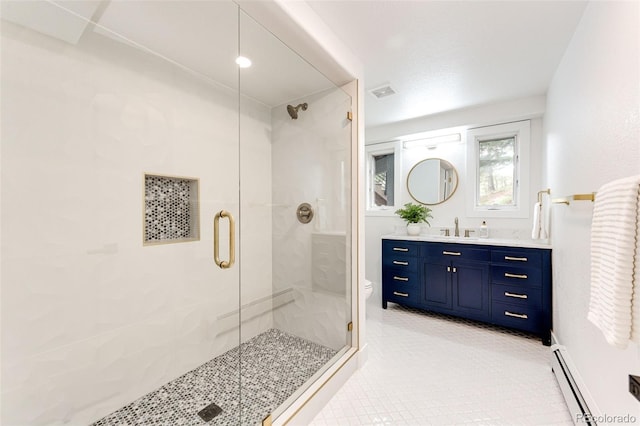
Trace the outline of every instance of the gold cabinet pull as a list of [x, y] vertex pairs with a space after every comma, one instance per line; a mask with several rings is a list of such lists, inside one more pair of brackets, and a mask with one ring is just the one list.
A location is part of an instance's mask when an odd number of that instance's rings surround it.
[[403, 293], [394, 291], [393, 294], [397, 296], [406, 297], [410, 296], [409, 295], [408, 293]]
[[392, 263], [396, 265], [408, 266], [409, 264], [409, 262], [403, 261], [398, 261], [394, 260]]
[[394, 247], [393, 246], [393, 251], [406, 252], [410, 251], [409, 250], [408, 248]]
[[504, 273], [504, 276], [510, 278], [526, 279], [528, 278], [526, 274], [520, 274]]
[[528, 316], [525, 314], [520, 314], [512, 313], [508, 311], [504, 311], [504, 315], [506, 316], [519, 318], [522, 319], [528, 319]]
[[527, 262], [528, 259], [525, 257], [520, 257], [504, 256], [505, 261], [506, 260], [513, 261], [518, 261]]
[[508, 297], [524, 299], [528, 299], [528, 295], [524, 294], [518, 294], [507, 292], [505, 290], [504, 295]]
[[[214, 221], [214, 233], [213, 240], [214, 262], [222, 269], [228, 269], [234, 264], [235, 260], [235, 221], [231, 213], [224, 210], [222, 210], [215, 214]], [[220, 218], [228, 218], [229, 222], [229, 260], [227, 261], [221, 260], [219, 256], [219, 224]]]
[[459, 256], [462, 254], [459, 252], [443, 251], [442, 254], [445, 255]]
[[406, 277], [393, 276], [393, 278], [394, 280], [407, 282], [410, 280], [408, 279], [410, 278]]

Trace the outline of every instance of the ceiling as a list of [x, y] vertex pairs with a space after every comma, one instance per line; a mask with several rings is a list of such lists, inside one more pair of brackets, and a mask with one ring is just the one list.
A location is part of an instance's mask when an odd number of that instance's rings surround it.
[[[95, 0], [43, 0], [17, 1], [3, 0], [0, 4], [2, 19], [13, 22], [73, 45], [95, 43], [96, 37], [116, 41], [117, 49], [135, 49], [160, 58], [203, 80], [209, 84], [237, 91], [269, 107], [275, 107], [333, 87], [333, 83], [246, 14], [238, 14], [238, 6], [231, 1], [141, 1]], [[251, 58], [253, 65], [239, 72], [235, 60], [238, 54]], [[104, 55], [105, 43], [91, 45], [93, 49]]]
[[[398, 93], [378, 99], [368, 92], [365, 97], [365, 124], [367, 128], [474, 106], [544, 94], [580, 19], [586, 3], [582, 1], [476, 1], [306, 0], [310, 6], [364, 65], [365, 89], [373, 89], [388, 84]], [[242, 92], [269, 106], [281, 105], [332, 86], [328, 80], [250, 18], [242, 14], [238, 25], [236, 5], [228, 1], [127, 1], [105, 0], [8, 1], [1, 2], [3, 19], [8, 19], [73, 44], [81, 43], [88, 33], [99, 34], [158, 55], [212, 82], [235, 89], [240, 85]], [[238, 52], [253, 59], [254, 66], [242, 72], [240, 81], [234, 61]], [[98, 23], [94, 26], [88, 25], [89, 19]]]
[[308, 4], [363, 63], [365, 86], [367, 91], [389, 84], [396, 94], [378, 99], [368, 92], [365, 97], [365, 126], [369, 128], [395, 122], [469, 107], [545, 94], [556, 69], [587, 4], [582, 1], [394, 1], [387, 0], [341, 1], [307, 0]]

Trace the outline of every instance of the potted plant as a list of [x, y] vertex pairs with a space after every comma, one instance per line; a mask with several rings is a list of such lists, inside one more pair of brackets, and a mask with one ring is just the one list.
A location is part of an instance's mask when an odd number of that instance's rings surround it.
[[424, 222], [431, 226], [427, 219], [433, 217], [431, 214], [431, 209], [421, 204], [408, 203], [403, 206], [405, 207], [394, 212], [407, 222], [407, 231], [408, 235], [420, 235], [420, 223]]

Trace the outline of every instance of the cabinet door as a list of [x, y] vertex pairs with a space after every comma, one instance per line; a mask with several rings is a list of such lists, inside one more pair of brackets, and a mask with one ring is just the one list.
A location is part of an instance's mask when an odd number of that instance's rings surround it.
[[452, 306], [451, 272], [451, 268], [450, 264], [434, 261], [428, 258], [423, 262], [422, 287], [422, 302], [426, 308], [434, 308], [437, 310], [446, 309], [450, 310]]
[[451, 272], [453, 292], [453, 310], [465, 317], [482, 320], [489, 319], [490, 315], [489, 307], [490, 303], [489, 270], [489, 266], [485, 263], [457, 262], [452, 263], [452, 272]]

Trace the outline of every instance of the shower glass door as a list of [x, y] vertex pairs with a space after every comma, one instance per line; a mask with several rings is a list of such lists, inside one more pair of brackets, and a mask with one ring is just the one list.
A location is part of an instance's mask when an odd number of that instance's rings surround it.
[[[230, 1], [41, 1], [3, 0], [1, 34], [1, 252], [2, 402], [1, 425], [92, 424], [255, 424], [271, 414], [274, 418], [351, 347], [351, 146], [350, 97]], [[247, 69], [235, 62], [241, 55], [253, 62]]]
[[250, 61], [251, 65], [240, 69], [240, 241], [239, 248], [241, 344], [240, 349], [242, 424], [255, 424], [269, 415], [276, 418], [351, 346], [351, 192], [351, 122], [347, 116], [351, 109], [351, 97], [249, 16], [241, 12], [239, 22], [239, 54]]
[[[221, 270], [214, 261], [214, 216], [224, 210], [240, 221], [239, 155], [238, 6], [229, 1], [2, 1], [1, 72], [2, 322], [2, 425], [95, 424], [240, 424], [239, 341], [239, 265]], [[219, 219], [218, 253], [221, 260], [231, 263], [230, 243], [239, 233], [229, 234], [230, 219], [226, 213]]]

